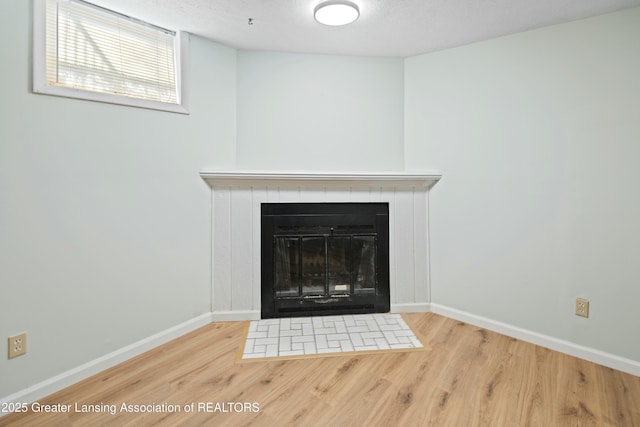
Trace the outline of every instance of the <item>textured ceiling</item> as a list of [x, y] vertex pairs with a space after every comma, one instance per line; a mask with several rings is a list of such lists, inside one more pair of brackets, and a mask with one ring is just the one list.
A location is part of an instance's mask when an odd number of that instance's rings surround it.
[[[315, 6], [325, 0], [88, 0], [104, 7], [174, 30], [184, 30], [238, 49], [375, 56], [405, 57], [462, 45], [495, 37], [588, 17], [640, 5], [640, 0], [350, 0], [360, 7], [360, 18], [354, 23], [344, 27], [329, 27], [317, 23], [312, 16]], [[247, 25], [251, 17], [253, 24]]]

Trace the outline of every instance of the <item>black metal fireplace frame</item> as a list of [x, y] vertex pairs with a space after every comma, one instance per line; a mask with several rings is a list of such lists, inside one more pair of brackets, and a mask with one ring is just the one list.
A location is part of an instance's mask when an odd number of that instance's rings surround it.
[[[389, 203], [262, 203], [261, 211], [261, 318], [267, 318], [372, 313], [388, 312], [390, 307], [389, 282]], [[307, 297], [281, 298], [276, 297], [274, 287], [275, 275], [274, 258], [276, 237], [291, 235], [298, 236], [322, 236], [359, 235], [357, 234], [375, 235], [376, 249], [376, 281], [374, 293], [356, 294], [352, 286], [348, 294], [340, 297], [312, 298]]]

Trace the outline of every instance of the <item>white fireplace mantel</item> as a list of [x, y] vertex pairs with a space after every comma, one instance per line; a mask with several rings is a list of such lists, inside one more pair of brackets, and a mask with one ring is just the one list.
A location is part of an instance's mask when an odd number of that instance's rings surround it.
[[428, 189], [434, 185], [442, 176], [438, 173], [408, 173], [404, 172], [384, 173], [329, 173], [287, 172], [253, 171], [224, 171], [202, 170], [199, 175], [212, 187], [217, 185], [226, 186], [243, 186], [256, 184], [261, 185], [281, 185], [334, 187], [338, 186], [356, 188], [387, 188], [410, 187]]

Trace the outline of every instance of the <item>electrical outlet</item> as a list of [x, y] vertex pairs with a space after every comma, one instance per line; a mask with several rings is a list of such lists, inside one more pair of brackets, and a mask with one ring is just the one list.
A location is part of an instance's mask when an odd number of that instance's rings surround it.
[[581, 298], [576, 298], [575, 307], [575, 314], [579, 316], [581, 316], [587, 318], [589, 317], [589, 300], [588, 300]]
[[11, 359], [25, 354], [27, 349], [26, 332], [19, 334], [8, 338], [8, 358]]

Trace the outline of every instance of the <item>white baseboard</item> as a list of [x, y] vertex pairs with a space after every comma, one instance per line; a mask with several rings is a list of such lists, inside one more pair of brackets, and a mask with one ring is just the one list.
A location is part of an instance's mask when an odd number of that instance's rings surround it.
[[427, 312], [431, 311], [430, 303], [408, 303], [406, 304], [391, 304], [390, 308], [390, 312], [395, 313], [410, 313]]
[[[211, 313], [212, 321], [220, 322], [229, 321], [261, 320], [261, 313], [257, 310], [247, 310], [245, 311], [217, 311]], [[395, 313], [430, 312], [430, 303], [410, 303], [406, 304], [391, 304], [390, 308], [390, 312]]]
[[491, 319], [462, 311], [441, 305], [431, 303], [431, 312], [461, 321], [515, 338], [586, 360], [634, 375], [640, 376], [640, 362], [622, 357], [584, 346], [514, 326]]
[[[261, 313], [257, 310], [246, 310], [244, 311], [216, 311], [211, 313], [212, 321], [220, 322], [229, 321], [261, 320]], [[410, 303], [406, 304], [391, 304], [390, 308], [390, 312], [395, 313], [430, 312], [430, 303]]]
[[258, 310], [246, 310], [244, 311], [215, 311], [211, 313], [212, 321], [218, 322], [233, 321], [256, 320], [260, 320], [261, 316], [261, 312]]
[[[0, 404], [4, 402], [14, 402], [31, 403], [116, 365], [203, 326], [212, 322], [212, 313], [207, 313], [158, 333], [84, 364], [10, 395], [0, 398]], [[0, 417], [8, 414], [0, 412]]]

